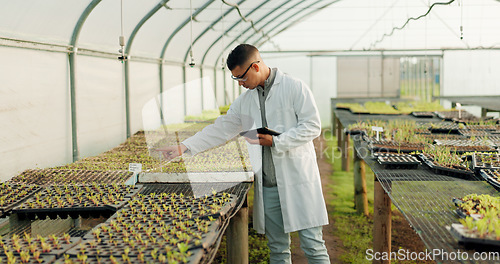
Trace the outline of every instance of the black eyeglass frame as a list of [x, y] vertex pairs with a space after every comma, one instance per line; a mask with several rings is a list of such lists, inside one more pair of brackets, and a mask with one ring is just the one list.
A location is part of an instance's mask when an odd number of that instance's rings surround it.
[[260, 61], [254, 61], [254, 63], [253, 61], [242, 75], [238, 76], [234, 77], [236, 76], [231, 75], [231, 78], [237, 81], [246, 81], [247, 79], [248, 78], [244, 78], [244, 77], [252, 66], [252, 65], [256, 63], [260, 63]]

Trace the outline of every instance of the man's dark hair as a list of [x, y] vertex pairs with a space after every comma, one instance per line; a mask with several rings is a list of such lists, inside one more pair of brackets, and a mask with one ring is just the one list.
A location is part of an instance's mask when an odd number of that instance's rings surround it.
[[227, 65], [230, 71], [231, 71], [237, 66], [239, 66], [247, 62], [258, 50], [255, 46], [248, 44], [241, 44], [234, 48], [228, 56], [227, 61]]

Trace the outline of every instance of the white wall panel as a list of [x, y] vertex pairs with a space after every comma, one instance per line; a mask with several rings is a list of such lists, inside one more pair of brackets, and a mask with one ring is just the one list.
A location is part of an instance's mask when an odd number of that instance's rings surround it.
[[184, 86], [182, 77], [183, 75], [182, 67], [178, 66], [168, 65], [163, 65], [163, 75], [164, 89], [162, 94], [163, 102], [163, 106], [165, 118], [167, 124], [175, 123], [179, 123], [183, 122], [184, 118]]
[[[217, 102], [219, 106], [223, 106], [230, 103], [228, 99], [226, 98], [226, 94], [224, 90], [225, 84], [225, 78], [223, 72], [224, 71], [217, 70], [215, 73], [216, 79], [215, 83], [217, 96]], [[231, 86], [229, 85], [231, 84], [227, 83], [228, 86]], [[213, 73], [213, 70], [210, 71]]]
[[116, 60], [79, 56], [77, 59], [77, 74], [76, 98], [78, 129], [78, 140], [80, 153], [80, 157], [84, 157], [96, 155], [113, 147], [123, 142], [126, 138], [125, 103], [124, 86], [122, 78], [123, 64]]
[[142, 110], [145, 104], [152, 98], [159, 95], [160, 90], [159, 77], [159, 68], [158, 64], [135, 62], [130, 61], [130, 66], [129, 82], [130, 92], [130, 115], [131, 133], [133, 134], [138, 131], [143, 129]]
[[0, 55], [1, 59], [0, 68], [0, 122], [1, 126], [0, 133], [0, 180], [5, 181], [28, 168], [58, 166], [72, 161], [71, 146], [71, 128], [69, 104], [69, 92], [67, 74], [67, 55], [29, 50], [0, 47]]
[[186, 111], [186, 115], [200, 115], [202, 111], [202, 88], [199, 68], [194, 68], [186, 67], [186, 102], [187, 106]]
[[336, 81], [337, 77], [337, 61], [336, 57], [313, 57], [311, 82], [311, 88], [313, 92], [320, 116], [322, 124], [322, 127], [331, 127], [331, 104], [330, 99], [336, 97], [337, 93]]
[[500, 66], [500, 51], [496, 50], [488, 51], [483, 51], [478, 50], [474, 51], [445, 51], [443, 63], [443, 79], [442, 96], [473, 95], [500, 95]]
[[202, 80], [201, 80], [203, 84], [203, 108], [204, 110], [211, 109], [218, 109], [218, 106], [216, 101], [214, 88], [213, 85], [213, 80], [214, 79], [209, 76], [204, 76]]

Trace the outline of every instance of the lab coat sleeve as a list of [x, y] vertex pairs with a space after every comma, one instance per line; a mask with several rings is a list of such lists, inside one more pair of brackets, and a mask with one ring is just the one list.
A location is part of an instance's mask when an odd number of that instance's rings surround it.
[[226, 115], [222, 115], [217, 118], [213, 124], [209, 125], [193, 136], [187, 139], [182, 142], [189, 150], [192, 155], [196, 154], [225, 143], [237, 135], [242, 129], [240, 116], [238, 110], [239, 100], [235, 100], [228, 111]]
[[321, 124], [318, 110], [314, 99], [312, 93], [305, 83], [298, 80], [292, 79], [290, 85], [292, 92], [289, 96], [292, 96], [293, 106], [295, 113], [295, 117], [287, 117], [290, 118], [295, 118], [296, 124], [295, 126], [288, 129], [285, 132], [278, 136], [274, 136], [273, 139], [275, 151], [280, 152], [284, 152], [309, 142], [321, 134]]

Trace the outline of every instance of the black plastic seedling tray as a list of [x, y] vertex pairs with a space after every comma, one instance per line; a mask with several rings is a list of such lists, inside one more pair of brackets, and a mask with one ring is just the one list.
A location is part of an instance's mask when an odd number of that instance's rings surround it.
[[484, 179], [492, 186], [498, 191], [500, 191], [500, 180], [496, 173], [500, 171], [500, 169], [481, 169], [480, 168], [479, 173], [483, 179]]
[[[32, 264], [47, 264], [54, 263], [55, 259], [56, 261], [56, 256], [52, 255], [40, 255], [39, 259], [37, 260], [30, 256], [30, 260], [29, 258], [28, 262], [22, 262], [19, 255], [18, 257], [18, 255], [13, 257], [15, 257], [15, 263]], [[8, 261], [7, 256], [3, 255], [0, 254], [0, 264], [8, 264]]]
[[[67, 251], [82, 241], [82, 238], [72, 237], [69, 241], [69, 245], [63, 238], [58, 238], [59, 242], [60, 248], [55, 248], [52, 242], [47, 237], [46, 242], [51, 245], [51, 250], [47, 252], [42, 252], [41, 243], [39, 239], [35, 237], [31, 243], [38, 246], [35, 248], [41, 252], [40, 256], [47, 255], [52, 255], [58, 257], [63, 255]], [[11, 239], [3, 239], [2, 241], [5, 247], [0, 247], [0, 255], [5, 255], [5, 248], [9, 248], [15, 255], [20, 255], [21, 251], [29, 251], [29, 244], [25, 239], [21, 237], [19, 243], [20, 247], [20, 252], [16, 251], [13, 246], [13, 243]]]
[[388, 154], [384, 155], [377, 155], [377, 162], [381, 165], [386, 169], [417, 169], [420, 164], [421, 164], [419, 160], [415, 157], [411, 155], [405, 154], [400, 155], [396, 154]]
[[[35, 204], [35, 200], [33, 197], [27, 200], [23, 203], [14, 208], [11, 212], [18, 214], [20, 219], [28, 219], [32, 220], [39, 219], [46, 219], [47, 217], [51, 219], [56, 219], [57, 217], [64, 218], [70, 217], [74, 219], [81, 217], [85, 218], [92, 217], [110, 217], [112, 214], [125, 205], [125, 203], [138, 193], [142, 186], [135, 186], [131, 189], [124, 192], [122, 197], [113, 204], [108, 204], [101, 200], [95, 206], [88, 198], [84, 197], [81, 202], [74, 195], [76, 194], [72, 188], [80, 188], [80, 186], [65, 186], [69, 188], [69, 193], [59, 194], [54, 194], [54, 186], [49, 186], [36, 195], [44, 204], [42, 205]], [[54, 203], [58, 199], [64, 202], [63, 206]], [[70, 204], [66, 196], [68, 196], [74, 201]], [[47, 204], [47, 200], [54, 202], [51, 206]], [[34, 209], [30, 204], [37, 206]], [[95, 186], [99, 188], [99, 184]]]
[[[500, 154], [494, 153], [473, 153], [472, 158], [472, 164], [474, 169], [500, 169]], [[494, 163], [484, 162], [485, 155], [486, 156], [490, 156], [495, 159], [496, 159]]]
[[[38, 186], [30, 186], [31, 190], [30, 190], [22, 197], [20, 197], [11, 202], [4, 205], [0, 206], [0, 217], [5, 217], [10, 214], [10, 212], [12, 209], [28, 199], [29, 198], [34, 194], [41, 190], [42, 188]], [[7, 185], [16, 189], [21, 188], [24, 190], [26, 185], [20, 184], [7, 184]], [[2, 195], [7, 196], [11, 194], [5, 194], [5, 193]]]
[[449, 176], [463, 179], [473, 181], [478, 181], [480, 180], [477, 176], [476, 178], [474, 172], [470, 170], [464, 170], [445, 167], [437, 165], [434, 162], [423, 155], [422, 154], [418, 154], [418, 156], [422, 161], [425, 164], [433, 171], [437, 174]]
[[453, 223], [449, 228], [450, 233], [461, 243], [475, 247], [484, 248], [484, 246], [500, 247], [500, 240], [495, 239], [486, 237], [484, 238], [479, 237], [477, 234], [468, 231], [463, 225], [459, 224]]
[[411, 115], [418, 118], [432, 118], [436, 115], [435, 114], [434, 112], [422, 112], [414, 111], [416, 112], [412, 112]]
[[[128, 263], [123, 261], [123, 256], [113, 256], [114, 260], [111, 260], [111, 256], [101, 256], [91, 255], [87, 254], [87, 260], [85, 263], [93, 264], [94, 263], [106, 264], [123, 263]], [[172, 263], [167, 261], [163, 262], [158, 259], [158, 257], [154, 258], [149, 255], [140, 258], [136, 256], [128, 256], [130, 261], [129, 263], [156, 263], [154, 264]], [[194, 249], [189, 251], [191, 255], [187, 259], [187, 263], [201, 263], [206, 252], [202, 249]], [[62, 257], [53, 262], [55, 264], [66, 264], [64, 257]], [[76, 255], [68, 255], [68, 259], [73, 260], [73, 263], [79, 263]], [[167, 252], [158, 251], [158, 255], [162, 254], [162, 255], [166, 256]]]

